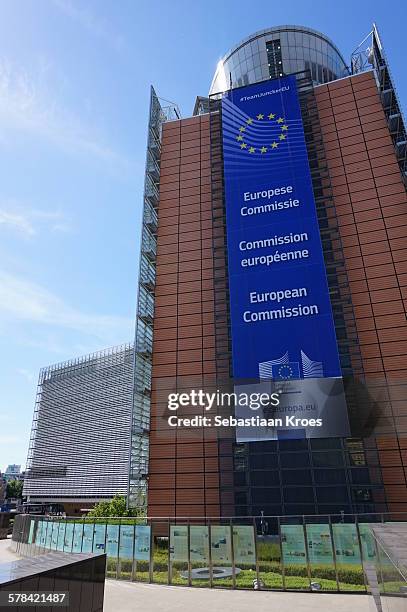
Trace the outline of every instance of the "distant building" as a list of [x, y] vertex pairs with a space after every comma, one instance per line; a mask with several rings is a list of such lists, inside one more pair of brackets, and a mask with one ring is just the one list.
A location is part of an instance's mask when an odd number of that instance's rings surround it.
[[21, 465], [13, 464], [11, 464], [7, 466], [4, 476], [7, 481], [17, 479], [15, 480], [19, 480], [21, 477]]
[[93, 506], [97, 502], [110, 499], [116, 494], [126, 495], [128, 487], [130, 440], [133, 394], [134, 347], [131, 343], [44, 368], [40, 372], [24, 485], [24, 494], [29, 502], [62, 504], [67, 514], [72, 514]]
[[5, 502], [6, 494], [6, 490], [7, 486], [6, 481], [4, 476], [5, 475], [0, 473], [0, 508]]

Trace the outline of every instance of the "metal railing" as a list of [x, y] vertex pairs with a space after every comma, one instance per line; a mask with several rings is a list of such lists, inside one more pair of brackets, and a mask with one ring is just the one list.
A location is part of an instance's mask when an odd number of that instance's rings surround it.
[[407, 513], [377, 515], [270, 516], [219, 518], [122, 518], [118, 517], [94, 518], [70, 518], [21, 515], [16, 517], [13, 534], [13, 545], [17, 553], [23, 556], [40, 555], [51, 549], [69, 552], [107, 552], [107, 577], [125, 580], [177, 585], [231, 588], [236, 589], [348, 592], [369, 593], [364, 567], [367, 563], [375, 566], [381, 562], [381, 553], [377, 549], [371, 528], [374, 524], [391, 521], [407, 521]]
[[[375, 556], [372, 562], [363, 564], [368, 585], [368, 589], [378, 612], [402, 612], [407, 609], [407, 567], [405, 559], [401, 560], [396, 557], [400, 550], [404, 557], [407, 544], [405, 524], [402, 529], [396, 525], [387, 525], [382, 530], [380, 526], [374, 526], [371, 531], [375, 549]], [[380, 540], [380, 531], [388, 532], [388, 527], [391, 527], [393, 538]]]

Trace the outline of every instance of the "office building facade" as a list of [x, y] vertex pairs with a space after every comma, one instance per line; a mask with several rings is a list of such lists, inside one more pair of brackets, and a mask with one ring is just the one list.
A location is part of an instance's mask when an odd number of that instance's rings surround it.
[[[370, 35], [368, 55], [358, 48], [352, 56], [349, 68], [335, 45], [319, 32], [296, 26], [285, 26], [256, 33], [232, 49], [218, 66], [208, 99], [198, 98], [194, 116], [180, 120], [176, 108], [163, 108], [152, 90], [146, 175], [136, 353], [142, 380], [133, 410], [146, 415], [143, 428], [133, 426], [133, 435], [149, 435], [148, 508], [149, 516], [184, 517], [394, 512], [407, 512], [406, 354], [407, 350], [406, 302], [407, 263], [406, 256], [407, 200], [405, 184], [406, 136], [400, 109], [376, 27]], [[231, 389], [240, 353], [243, 361], [245, 346], [236, 351], [236, 329], [234, 325], [230, 249], [233, 239], [228, 222], [228, 193], [226, 188], [225, 97], [218, 93], [236, 89], [242, 97], [254, 94], [250, 87], [269, 81], [278, 92], [288, 75], [294, 76], [322, 251], [341, 378], [345, 383], [346, 410], [349, 422], [348, 435], [336, 435], [334, 430], [325, 437], [290, 436], [238, 442], [232, 428], [218, 432], [209, 427], [175, 428], [168, 425], [167, 393], [199, 389]], [[318, 364], [309, 360], [302, 367], [318, 373]]]
[[22, 478], [21, 469], [21, 465], [13, 464], [11, 464], [7, 466], [4, 476], [6, 480], [11, 480], [16, 479], [18, 480]]
[[[117, 494], [127, 495], [128, 489], [130, 438], [133, 398], [134, 344], [126, 344], [44, 368], [40, 371], [23, 492], [29, 503], [58, 504], [64, 507], [67, 514], [76, 514], [102, 500], [109, 500]], [[142, 490], [139, 504], [143, 502]], [[140, 489], [144, 488], [140, 481]]]

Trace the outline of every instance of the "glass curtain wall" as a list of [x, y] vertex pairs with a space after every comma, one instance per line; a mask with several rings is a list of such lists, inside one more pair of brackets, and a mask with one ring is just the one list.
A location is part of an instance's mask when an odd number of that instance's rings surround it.
[[227, 89], [246, 85], [300, 71], [309, 70], [314, 84], [325, 83], [348, 75], [349, 71], [341, 54], [332, 41], [324, 35], [314, 30], [298, 26], [279, 26], [257, 32], [241, 42], [229, 51], [219, 63], [210, 90], [210, 95]]

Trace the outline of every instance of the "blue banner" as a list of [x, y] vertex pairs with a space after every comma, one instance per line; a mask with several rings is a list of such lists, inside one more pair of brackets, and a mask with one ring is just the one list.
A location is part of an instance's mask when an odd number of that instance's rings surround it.
[[222, 121], [231, 323], [233, 358], [233, 375], [235, 379], [256, 379], [289, 380], [342, 377], [319, 229], [295, 76], [290, 76], [229, 91], [222, 98]]

